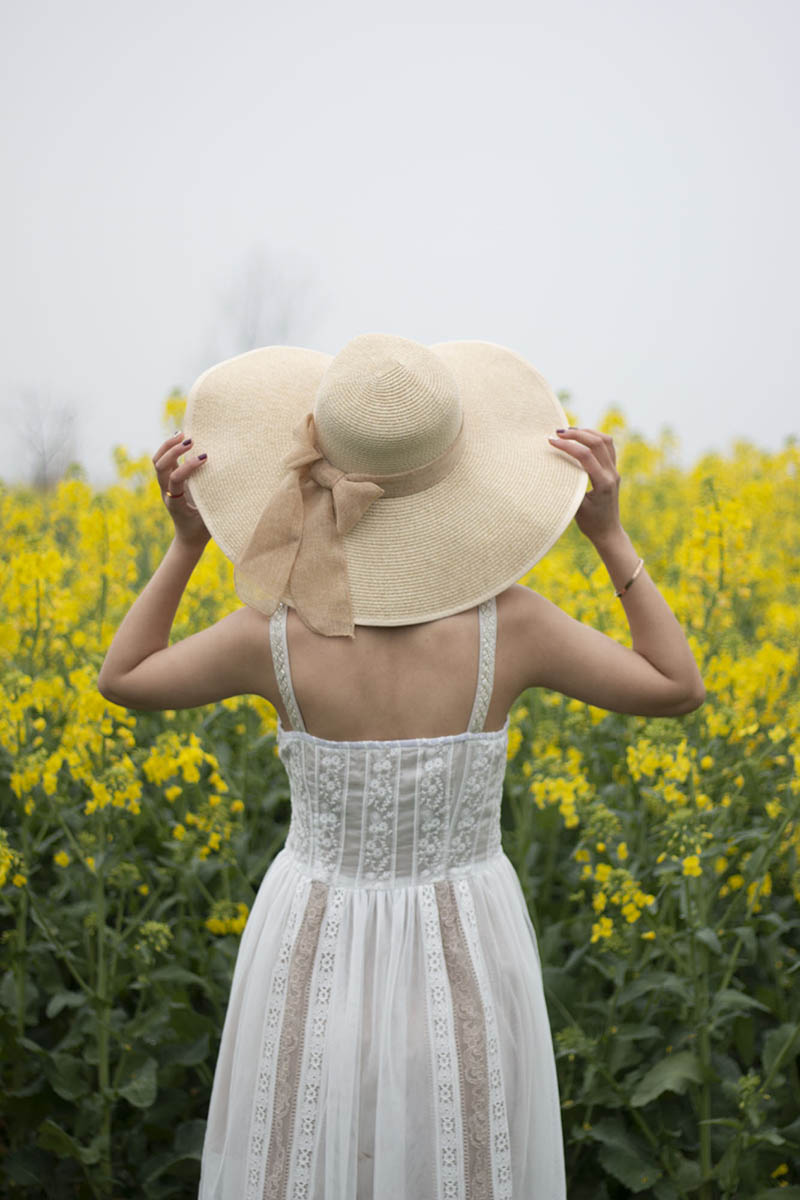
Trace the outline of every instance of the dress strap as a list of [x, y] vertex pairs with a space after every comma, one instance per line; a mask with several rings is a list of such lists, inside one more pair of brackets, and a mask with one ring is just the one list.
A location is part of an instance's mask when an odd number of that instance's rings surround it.
[[293, 730], [305, 731], [305, 727], [295, 695], [291, 678], [286, 631], [287, 607], [285, 603], [281, 602], [270, 618], [269, 625], [270, 644], [275, 674], [281, 696]]
[[495, 663], [497, 625], [496, 598], [492, 597], [479, 606], [479, 659], [477, 689], [467, 732], [481, 732], [484, 727], [493, 690]]

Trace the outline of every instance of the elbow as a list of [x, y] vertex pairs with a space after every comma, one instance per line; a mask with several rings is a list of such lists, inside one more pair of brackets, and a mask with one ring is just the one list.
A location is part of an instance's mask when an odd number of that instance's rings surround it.
[[118, 704], [119, 702], [113, 690], [103, 678], [101, 673], [97, 679], [97, 689], [105, 699], [112, 703]]
[[676, 710], [676, 714], [685, 714], [696, 710], [706, 701], [706, 692], [705, 687], [701, 680], [699, 687], [695, 688]]

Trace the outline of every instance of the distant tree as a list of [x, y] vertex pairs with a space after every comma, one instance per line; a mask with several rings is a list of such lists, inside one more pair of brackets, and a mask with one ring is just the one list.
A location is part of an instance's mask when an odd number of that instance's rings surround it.
[[219, 361], [261, 346], [280, 344], [304, 345], [312, 337], [319, 317], [320, 301], [312, 272], [295, 258], [258, 246], [243, 257], [220, 293], [221, 318], [212, 335], [215, 346], [209, 361]]
[[11, 425], [16, 431], [22, 477], [36, 490], [45, 491], [52, 489], [63, 478], [72, 472], [76, 456], [76, 434], [78, 423], [77, 409], [74, 403], [57, 399], [41, 390], [26, 386], [22, 391], [16, 410], [11, 413]]

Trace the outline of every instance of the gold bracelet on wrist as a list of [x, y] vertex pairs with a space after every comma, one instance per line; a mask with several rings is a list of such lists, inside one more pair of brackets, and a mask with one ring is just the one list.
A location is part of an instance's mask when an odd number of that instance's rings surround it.
[[626, 593], [638, 576], [642, 568], [644, 560], [640, 558], [632, 576], [626, 584], [618, 591], [614, 593], [615, 597], [620, 597]]

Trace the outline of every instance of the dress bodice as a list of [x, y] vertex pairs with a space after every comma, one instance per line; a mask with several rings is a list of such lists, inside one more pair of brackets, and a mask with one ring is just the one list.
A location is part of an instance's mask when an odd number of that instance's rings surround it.
[[379, 887], [421, 884], [469, 871], [501, 852], [500, 810], [507, 755], [508, 718], [500, 731], [483, 730], [493, 689], [497, 618], [493, 597], [479, 607], [479, 663], [477, 687], [468, 730], [456, 735], [396, 740], [338, 741], [320, 738], [306, 731], [293, 689], [286, 636], [286, 606], [281, 604], [270, 620], [270, 640], [277, 681], [293, 730], [285, 730], [278, 720], [278, 752], [290, 778], [291, 821], [285, 848], [312, 877], [340, 885]]

